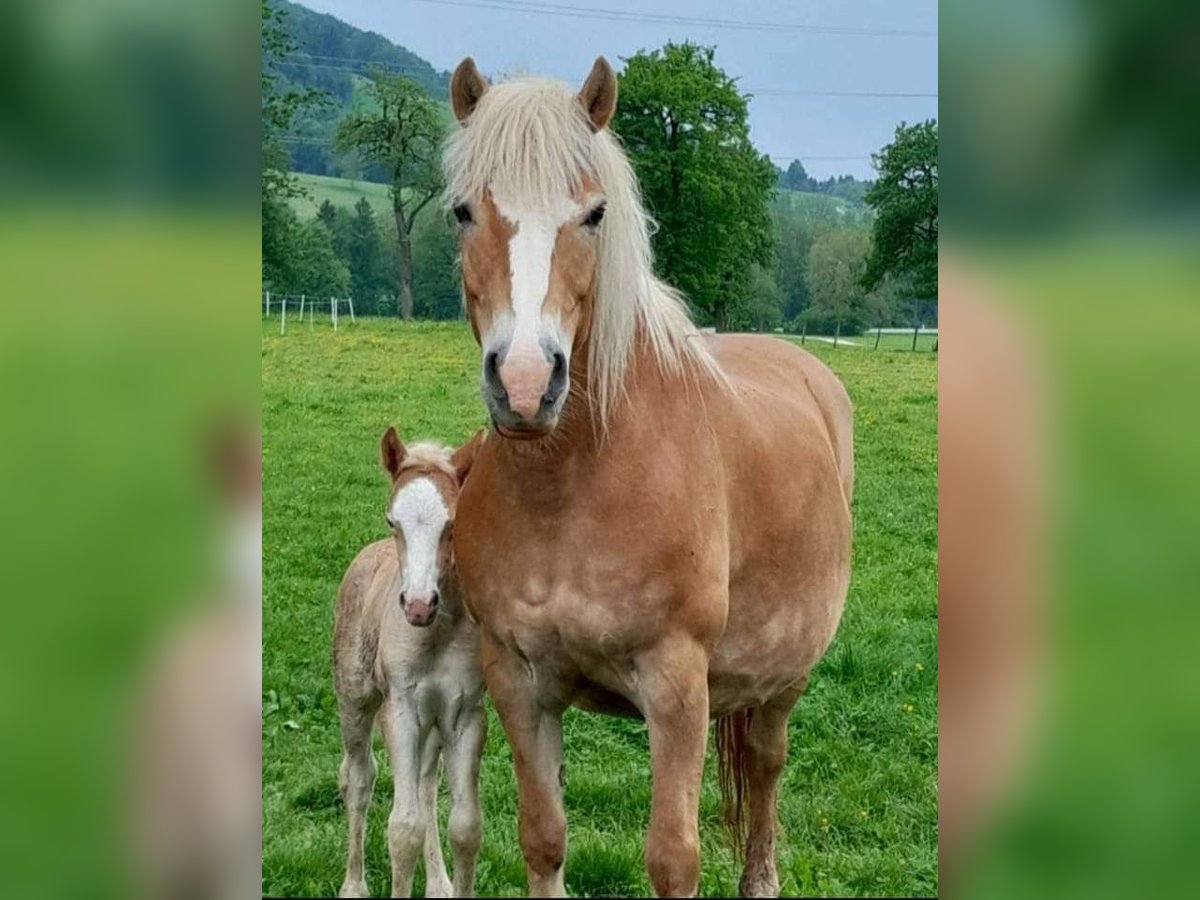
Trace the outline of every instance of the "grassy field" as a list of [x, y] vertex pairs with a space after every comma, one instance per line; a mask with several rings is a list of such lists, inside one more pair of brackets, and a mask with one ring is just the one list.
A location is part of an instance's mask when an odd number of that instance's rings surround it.
[[[262, 329], [264, 520], [263, 892], [269, 895], [333, 895], [341, 882], [347, 836], [335, 779], [341, 751], [329, 664], [333, 597], [344, 568], [362, 545], [383, 536], [386, 484], [377, 462], [377, 439], [390, 422], [406, 436], [460, 441], [485, 422], [477, 392], [478, 352], [465, 325], [363, 320], [334, 334], [326, 323], [279, 337], [277, 320], [268, 321]], [[792, 717], [789, 761], [781, 787], [779, 868], [784, 895], [932, 895], [937, 893], [937, 363], [935, 354], [842, 349], [809, 342], [809, 348], [839, 372], [856, 403], [857, 465], [854, 575], [842, 629]], [[647, 896], [642, 845], [650, 801], [646, 729], [638, 723], [571, 712], [566, 719], [568, 841], [567, 888], [573, 896]], [[526, 882], [516, 835], [516, 800], [511, 758], [500, 726], [491, 712], [482, 779], [485, 833], [479, 868], [479, 892], [486, 896], [521, 896]], [[740, 872], [718, 826], [719, 799], [711, 761], [702, 799], [703, 894], [731, 896]], [[375, 895], [386, 895], [389, 877], [385, 830], [392, 786], [381, 744], [376, 746], [380, 769], [368, 840], [368, 882]]]
[[290, 202], [294, 210], [304, 219], [315, 216], [322, 202], [328, 199], [334, 206], [352, 209], [364, 195], [371, 204], [376, 216], [388, 220], [392, 213], [390, 189], [387, 185], [360, 180], [355, 180], [297, 172], [296, 177], [309, 196], [291, 198]]

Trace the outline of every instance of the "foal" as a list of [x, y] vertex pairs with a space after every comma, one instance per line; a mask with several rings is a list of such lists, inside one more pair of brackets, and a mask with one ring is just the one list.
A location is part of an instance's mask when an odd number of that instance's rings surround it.
[[[363, 863], [365, 823], [376, 774], [371, 745], [372, 727], [378, 716], [394, 775], [394, 802], [387, 826], [392, 873], [392, 897], [408, 897], [417, 858], [424, 846], [427, 897], [473, 896], [475, 864], [481, 838], [478, 779], [485, 729], [477, 631], [464, 612], [452, 552], [452, 528], [459, 492], [483, 440], [482, 431], [456, 451], [430, 444], [403, 445], [394, 428], [388, 428], [381, 441], [382, 464], [393, 482], [386, 516], [394, 536], [367, 545], [352, 562], [343, 579], [336, 604], [334, 636], [334, 675], [344, 751], [338, 782], [350, 822], [347, 867], [340, 897], [368, 896]], [[449, 830], [454, 859], [454, 881], [451, 885], [441, 853], [437, 827], [438, 760], [444, 752], [451, 799]]]

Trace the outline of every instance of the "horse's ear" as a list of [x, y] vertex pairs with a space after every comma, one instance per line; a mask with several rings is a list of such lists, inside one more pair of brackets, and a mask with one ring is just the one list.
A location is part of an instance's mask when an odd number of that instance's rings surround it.
[[596, 59], [591, 71], [579, 93], [578, 99], [588, 117], [594, 131], [600, 131], [609, 123], [615, 111], [617, 98], [617, 77], [611, 66], [602, 55]]
[[454, 72], [451, 80], [450, 91], [453, 110], [460, 123], [464, 123], [488, 88], [488, 83], [479, 71], [472, 57], [465, 57]]
[[460, 485], [464, 482], [473, 466], [479, 450], [483, 446], [486, 436], [486, 430], [480, 429], [471, 439], [453, 453], [451, 461]]
[[397, 477], [407, 452], [394, 426], [389, 426], [381, 440], [381, 462], [383, 467], [393, 479]]

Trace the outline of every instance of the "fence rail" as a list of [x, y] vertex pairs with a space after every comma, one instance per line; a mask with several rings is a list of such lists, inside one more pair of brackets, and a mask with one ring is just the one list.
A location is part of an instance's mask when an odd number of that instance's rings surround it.
[[263, 291], [261, 297], [261, 306], [264, 318], [271, 318], [273, 305], [278, 311], [280, 319], [280, 335], [286, 334], [288, 303], [298, 308], [299, 320], [303, 324], [305, 312], [309, 314], [310, 329], [312, 328], [315, 314], [318, 307], [322, 309], [328, 308], [333, 329], [338, 330], [339, 320], [339, 310], [344, 303], [350, 315], [351, 324], [356, 323], [353, 301], [351, 297], [337, 298], [322, 298], [301, 294], [274, 294], [269, 291]]

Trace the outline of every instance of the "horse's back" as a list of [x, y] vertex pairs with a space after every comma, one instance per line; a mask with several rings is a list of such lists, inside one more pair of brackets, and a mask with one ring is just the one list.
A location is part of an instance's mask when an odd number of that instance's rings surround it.
[[835, 375], [817, 358], [788, 342], [759, 336], [723, 335], [711, 339], [712, 350], [732, 389], [705, 394], [725, 476], [729, 565], [729, 614], [725, 632], [712, 659], [710, 686], [714, 714], [760, 703], [803, 679], [831, 642], [841, 615], [849, 579], [851, 530], [849, 502], [853, 483], [852, 411], [848, 395]]
[[849, 396], [840, 380], [827, 365], [814, 355], [788, 341], [768, 336], [724, 334], [709, 337], [710, 349], [730, 381], [739, 400], [740, 412], [761, 423], [784, 422], [790, 414], [793, 421], [803, 420], [814, 410], [820, 417], [819, 431], [832, 450], [847, 502], [851, 500], [854, 475], [853, 444], [853, 410]]
[[333, 655], [335, 683], [338, 692], [356, 695], [369, 693], [373, 688], [373, 672], [381, 625], [373, 590], [381, 578], [397, 566], [394, 542], [387, 538], [369, 544], [360, 551], [348, 567], [340, 585], [335, 606]]

